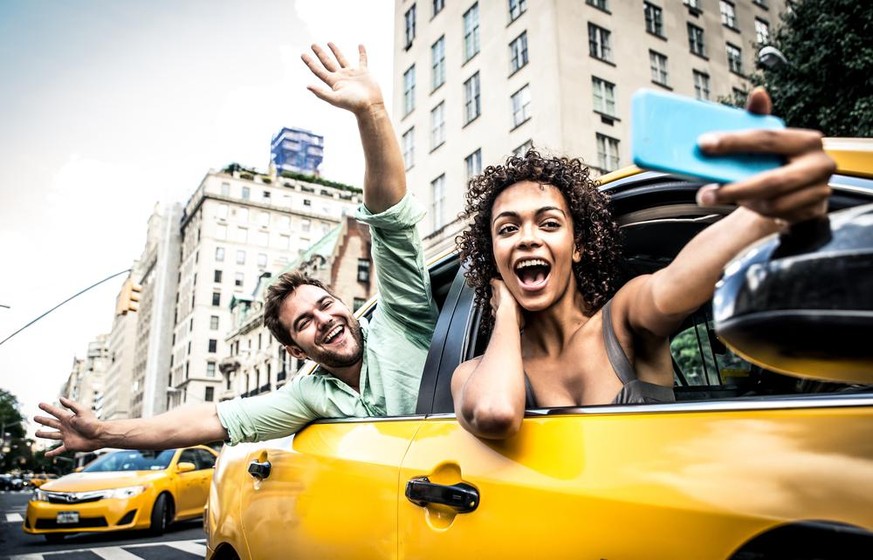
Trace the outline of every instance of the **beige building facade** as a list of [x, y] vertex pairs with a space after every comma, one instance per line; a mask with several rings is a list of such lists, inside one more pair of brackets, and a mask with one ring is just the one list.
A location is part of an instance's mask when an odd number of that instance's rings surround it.
[[87, 353], [84, 359], [74, 358], [70, 373], [66, 382], [62, 388], [61, 394], [66, 398], [76, 401], [83, 407], [92, 411], [99, 418], [103, 418], [103, 408], [105, 381], [105, 376], [111, 361], [109, 346], [109, 334], [99, 334], [88, 344]]
[[754, 70], [758, 49], [766, 43], [786, 5], [784, 0], [487, 0], [458, 2], [442, 0], [395, 0], [394, 116], [407, 168], [410, 190], [430, 209], [421, 229], [430, 252], [449, 246], [461, 225], [456, 218], [463, 207], [466, 181], [486, 167], [533, 146], [548, 153], [580, 157], [597, 175], [631, 163], [629, 149], [631, 95], [642, 87], [716, 101], [748, 88], [747, 74]]

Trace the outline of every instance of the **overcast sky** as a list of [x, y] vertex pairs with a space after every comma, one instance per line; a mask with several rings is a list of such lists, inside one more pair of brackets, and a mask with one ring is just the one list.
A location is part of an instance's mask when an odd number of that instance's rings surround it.
[[[0, 236], [0, 341], [81, 289], [131, 266], [144, 247], [147, 219], [158, 201], [185, 203], [208, 171], [235, 162], [266, 171], [271, 137], [283, 126], [306, 128], [326, 137], [322, 176], [360, 186], [364, 164], [353, 117], [316, 99], [304, 86], [317, 82], [299, 59], [313, 42], [335, 41], [355, 60], [357, 43], [366, 44], [371, 65], [390, 104], [394, 0], [105, 0], [1, 0], [0, 5]], [[82, 295], [0, 345], [0, 387], [18, 396], [25, 417], [33, 417], [41, 400], [54, 400], [76, 357], [84, 358], [89, 340], [111, 329], [116, 295], [124, 275]]]

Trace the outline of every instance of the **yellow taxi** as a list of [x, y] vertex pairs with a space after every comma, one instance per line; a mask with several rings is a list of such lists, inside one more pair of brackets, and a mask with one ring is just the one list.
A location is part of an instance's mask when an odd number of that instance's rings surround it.
[[[873, 201], [873, 148], [869, 141], [829, 148], [841, 167], [831, 180], [830, 219], [834, 226], [850, 222], [848, 238], [835, 230], [793, 248], [802, 266], [775, 266], [787, 288], [803, 280], [803, 288], [771, 315], [782, 321], [760, 331], [755, 342], [772, 341], [765, 360], [738, 336], [743, 328], [726, 330], [742, 349], [736, 351], [721, 337], [713, 308], [730, 324], [730, 296], [717, 290], [714, 302], [693, 314], [672, 338], [676, 403], [529, 409], [518, 434], [504, 441], [481, 440], [462, 429], [454, 414], [449, 382], [456, 365], [484, 351], [478, 325], [484, 310], [476, 307], [456, 255], [446, 255], [431, 265], [432, 287], [441, 313], [423, 373], [416, 414], [404, 417], [323, 419], [313, 423], [295, 435], [265, 442], [223, 447], [218, 460], [206, 512], [208, 560], [293, 558], [416, 559], [472, 558], [529, 559], [810, 559], [870, 557], [873, 546]], [[669, 263], [690, 238], [733, 208], [700, 208], [694, 198], [701, 183], [656, 172], [626, 169], [601, 178], [623, 233], [628, 275], [653, 272]], [[780, 370], [780, 360], [809, 355], [821, 376], [789, 376]], [[765, 281], [766, 262], [737, 279], [759, 288]], [[775, 263], [780, 250], [754, 248]], [[837, 285], [840, 269], [850, 278]], [[366, 316], [377, 302], [358, 311]], [[771, 246], [786, 240], [774, 235]]]
[[39, 473], [34, 475], [29, 479], [28, 484], [29, 486], [35, 488], [39, 488], [47, 482], [58, 478], [58, 476], [52, 473]]
[[28, 504], [23, 529], [25, 533], [43, 535], [50, 541], [59, 541], [69, 534], [84, 532], [101, 532], [134, 529], [147, 529], [156, 534], [162, 534], [170, 523], [201, 516], [207, 499], [217, 453], [206, 445], [160, 451], [136, 450], [118, 450], [103, 454], [78, 472], [47, 482], [35, 490]]

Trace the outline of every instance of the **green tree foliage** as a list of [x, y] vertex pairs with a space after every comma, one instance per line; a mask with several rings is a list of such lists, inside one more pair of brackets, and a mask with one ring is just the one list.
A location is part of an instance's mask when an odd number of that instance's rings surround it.
[[821, 130], [826, 136], [843, 137], [873, 137], [873, 7], [868, 1], [850, 0], [799, 0], [790, 3], [792, 7], [782, 16], [782, 20], [771, 40], [771, 44], [785, 54], [789, 64], [757, 72], [749, 77], [752, 84], [766, 86], [774, 102], [773, 113], [780, 116], [791, 126]]
[[24, 419], [20, 412], [20, 405], [16, 396], [4, 389], [0, 389], [0, 472], [5, 472], [13, 468], [19, 468], [25, 465], [30, 453], [29, 444], [24, 440], [25, 430], [23, 423]]

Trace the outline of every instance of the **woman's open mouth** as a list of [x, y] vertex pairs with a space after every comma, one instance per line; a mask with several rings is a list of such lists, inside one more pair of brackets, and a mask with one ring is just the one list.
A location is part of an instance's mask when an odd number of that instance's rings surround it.
[[551, 266], [547, 261], [537, 258], [521, 259], [515, 264], [514, 271], [522, 288], [526, 291], [534, 291], [542, 289], [547, 283], [551, 270]]

